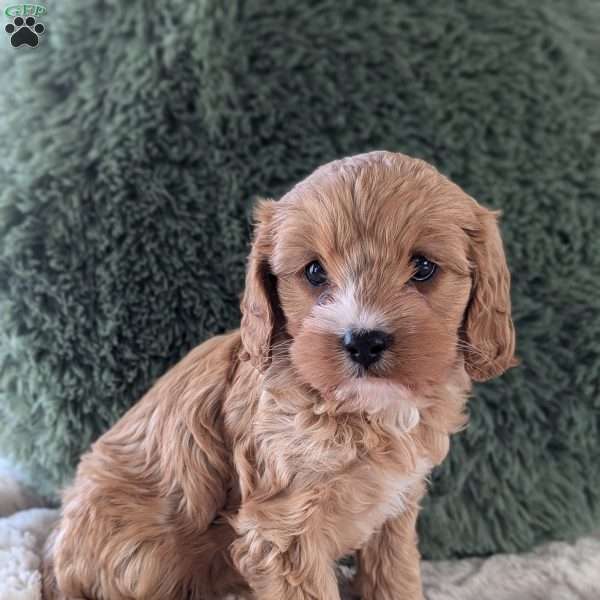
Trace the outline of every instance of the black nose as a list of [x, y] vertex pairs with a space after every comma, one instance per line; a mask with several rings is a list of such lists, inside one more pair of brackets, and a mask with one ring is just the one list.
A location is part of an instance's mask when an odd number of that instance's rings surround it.
[[346, 332], [342, 339], [343, 346], [353, 361], [367, 368], [372, 364], [379, 360], [384, 351], [391, 345], [391, 336], [383, 331], [375, 330], [352, 330]]

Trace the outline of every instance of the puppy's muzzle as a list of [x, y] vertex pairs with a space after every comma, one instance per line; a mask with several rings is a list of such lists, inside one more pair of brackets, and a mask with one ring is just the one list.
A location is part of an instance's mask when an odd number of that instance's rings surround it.
[[390, 335], [380, 330], [348, 330], [342, 338], [342, 344], [352, 361], [360, 365], [365, 369], [379, 360], [385, 351], [391, 344], [392, 339]]

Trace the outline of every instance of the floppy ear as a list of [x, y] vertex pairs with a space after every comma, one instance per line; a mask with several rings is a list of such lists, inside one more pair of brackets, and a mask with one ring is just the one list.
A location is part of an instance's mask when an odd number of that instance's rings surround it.
[[256, 224], [253, 243], [248, 262], [245, 287], [241, 303], [242, 318], [241, 323], [241, 338], [244, 351], [242, 358], [251, 361], [252, 365], [260, 371], [264, 371], [270, 364], [272, 339], [274, 335], [275, 324], [279, 310], [278, 306], [275, 276], [271, 272], [269, 261], [273, 248], [273, 220], [275, 209], [275, 203], [270, 200], [260, 200], [255, 209], [254, 214]]
[[468, 231], [471, 238], [471, 259], [473, 263], [472, 281], [473, 285], [464, 323], [464, 334], [469, 345], [465, 351], [465, 367], [471, 378], [477, 381], [483, 381], [497, 376], [519, 363], [514, 357], [515, 345], [515, 333], [511, 315], [510, 290], [510, 276], [497, 222], [498, 213], [479, 207], [479, 227]]

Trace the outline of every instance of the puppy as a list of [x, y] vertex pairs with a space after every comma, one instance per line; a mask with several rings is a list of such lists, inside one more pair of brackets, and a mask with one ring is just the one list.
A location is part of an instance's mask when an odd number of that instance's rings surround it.
[[335, 560], [355, 551], [357, 560], [356, 592], [365, 600], [418, 600], [422, 596], [415, 524], [428, 473], [447, 455], [450, 435], [465, 425], [464, 407], [472, 380], [487, 380], [513, 366], [515, 338], [511, 318], [509, 276], [495, 214], [482, 207], [427, 163], [394, 153], [374, 152], [336, 161], [319, 168], [277, 202], [263, 201], [257, 205], [255, 237], [249, 260], [240, 329], [201, 344], [169, 372], [82, 458], [74, 483], [65, 493], [61, 518], [48, 543], [44, 583], [45, 598], [112, 600], [214, 599], [232, 591], [260, 600], [339, 600]]

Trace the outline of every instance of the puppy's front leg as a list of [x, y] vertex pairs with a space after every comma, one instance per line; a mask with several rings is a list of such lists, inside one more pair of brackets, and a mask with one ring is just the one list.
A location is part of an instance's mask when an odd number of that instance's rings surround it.
[[417, 545], [416, 526], [419, 505], [415, 502], [409, 505], [403, 513], [387, 521], [368, 541], [357, 553], [357, 573], [353, 587], [363, 600], [423, 600], [420, 569], [420, 556]]
[[240, 536], [231, 547], [232, 556], [237, 567], [244, 576], [254, 591], [258, 600], [340, 600], [331, 546], [314, 516], [319, 511], [301, 496], [256, 502], [250, 501], [243, 505], [236, 518], [235, 527]]

